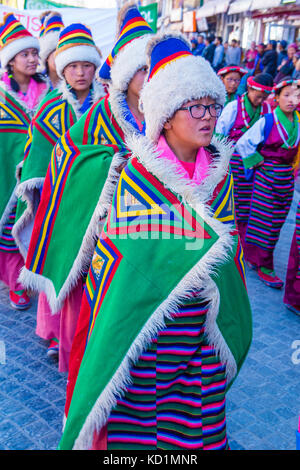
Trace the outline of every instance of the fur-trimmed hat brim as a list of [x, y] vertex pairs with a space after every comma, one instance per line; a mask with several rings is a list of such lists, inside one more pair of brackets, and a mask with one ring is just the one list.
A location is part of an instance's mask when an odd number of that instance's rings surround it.
[[130, 42], [120, 50], [114, 59], [113, 63], [111, 66], [111, 81], [114, 87], [122, 92], [126, 91], [131, 80], [137, 71], [146, 65], [146, 49], [149, 41], [153, 35], [151, 34], [147, 34], [135, 39]]
[[100, 53], [96, 47], [82, 44], [83, 45], [75, 45], [61, 51], [59, 50], [56, 51], [55, 60], [56, 67], [58, 76], [63, 79], [63, 71], [66, 66], [73, 62], [81, 61], [93, 63], [97, 69], [101, 64], [101, 60]]
[[189, 101], [206, 97], [210, 97], [215, 100], [218, 104], [224, 105], [226, 97], [226, 91], [223, 82], [216, 74], [207, 60], [198, 56], [189, 55], [168, 63], [165, 67], [158, 71], [149, 81], [145, 83], [141, 93], [140, 102], [141, 111], [143, 111], [146, 125], [146, 136], [155, 144], [158, 140], [166, 121], [171, 118], [180, 107], [185, 103]]
[[2, 68], [6, 68], [9, 62], [20, 52], [26, 49], [31, 48], [36, 48], [39, 52], [40, 48], [38, 39], [33, 36], [25, 36], [14, 40], [10, 42], [3, 47], [0, 52], [0, 60]]

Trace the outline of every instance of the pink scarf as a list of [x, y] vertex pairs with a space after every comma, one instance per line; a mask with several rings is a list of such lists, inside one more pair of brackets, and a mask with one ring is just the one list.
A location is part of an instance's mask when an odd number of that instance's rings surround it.
[[170, 161], [176, 164], [177, 167], [176, 172], [184, 178], [192, 181], [199, 184], [207, 177], [210, 161], [210, 156], [208, 152], [202, 147], [199, 148], [196, 158], [195, 162], [184, 162], [178, 159], [168, 145], [167, 141], [163, 135], [161, 135], [158, 141], [157, 150], [161, 152], [161, 158], [165, 158]]
[[[37, 104], [39, 103], [41, 94], [44, 92], [47, 87], [46, 83], [43, 82], [41, 83], [36, 82], [33, 78], [30, 78], [30, 80], [27, 91], [25, 95], [20, 91], [18, 93], [19, 98], [27, 105], [29, 109], [34, 109]], [[1, 79], [6, 84], [9, 89], [11, 89], [10, 84], [10, 79], [7, 72], [5, 72]]]

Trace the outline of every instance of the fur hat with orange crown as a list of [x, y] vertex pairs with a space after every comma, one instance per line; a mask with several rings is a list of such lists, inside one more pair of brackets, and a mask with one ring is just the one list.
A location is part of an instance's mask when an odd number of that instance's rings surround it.
[[0, 60], [2, 68], [5, 69], [10, 61], [20, 52], [25, 49], [30, 48], [34, 48], [40, 50], [39, 40], [33, 36], [31, 34], [12, 13], [8, 13], [3, 17], [3, 21], [0, 25]]
[[191, 51], [190, 45], [186, 38], [180, 33], [165, 33], [156, 35], [149, 43], [146, 51], [149, 69], [148, 76], [141, 93], [140, 104], [144, 114], [146, 125], [146, 135], [152, 142], [157, 143], [165, 122], [172, 117], [183, 104], [189, 101], [209, 96], [219, 104], [224, 105], [226, 94], [224, 85], [207, 60], [199, 56], [194, 56]]

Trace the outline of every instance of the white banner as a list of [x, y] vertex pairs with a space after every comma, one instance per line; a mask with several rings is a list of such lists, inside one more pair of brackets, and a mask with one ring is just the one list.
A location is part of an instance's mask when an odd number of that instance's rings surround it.
[[[57, 9], [53, 8], [55, 11], [59, 11], [62, 16], [65, 26], [75, 22], [79, 22], [88, 26], [91, 30], [95, 42], [100, 49], [103, 55], [103, 59], [104, 61], [109, 54], [115, 41], [116, 26], [117, 8], [97, 8], [93, 9], [81, 8], [61, 8]], [[33, 10], [29, 9], [23, 10], [19, 10], [5, 6], [0, 5], [0, 19], [1, 23], [4, 15], [9, 12], [13, 12], [17, 19], [35, 36], [39, 36], [40, 24], [39, 17], [41, 13], [41, 9]]]

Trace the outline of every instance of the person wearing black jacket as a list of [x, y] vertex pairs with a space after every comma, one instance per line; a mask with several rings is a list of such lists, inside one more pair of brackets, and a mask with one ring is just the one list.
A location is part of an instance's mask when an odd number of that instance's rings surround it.
[[262, 60], [262, 65], [264, 66], [263, 73], [267, 73], [271, 75], [274, 79], [274, 77], [277, 71], [277, 66], [278, 54], [276, 50], [277, 45], [276, 41], [272, 40], [270, 40], [267, 46], [266, 51]]
[[214, 35], [209, 35], [206, 39], [205, 41], [206, 45], [205, 49], [203, 51], [203, 57], [212, 64], [214, 58], [214, 54], [216, 46], [214, 43], [215, 37]]

